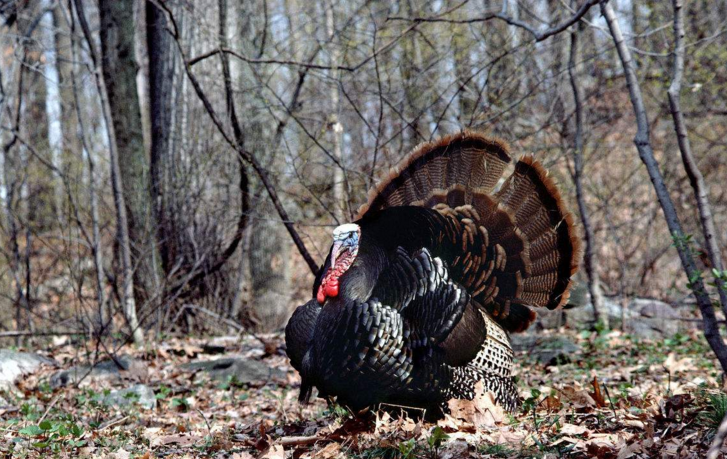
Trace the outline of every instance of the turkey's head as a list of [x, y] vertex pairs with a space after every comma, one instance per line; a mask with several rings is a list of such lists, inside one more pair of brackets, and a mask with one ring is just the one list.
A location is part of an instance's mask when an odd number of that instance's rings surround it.
[[324, 304], [326, 297], [336, 297], [339, 293], [339, 277], [345, 273], [351, 266], [357, 256], [361, 231], [359, 225], [352, 223], [348, 223], [335, 228], [333, 232], [333, 244], [330, 256], [330, 265], [322, 280], [317, 293], [317, 300], [320, 304]]

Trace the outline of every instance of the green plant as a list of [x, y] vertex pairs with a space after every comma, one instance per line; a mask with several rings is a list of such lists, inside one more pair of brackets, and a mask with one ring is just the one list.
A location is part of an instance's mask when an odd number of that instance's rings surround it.
[[444, 431], [441, 427], [437, 426], [432, 429], [430, 436], [427, 439], [428, 448], [429, 452], [429, 457], [434, 459], [439, 457], [439, 450], [443, 442], [447, 440], [449, 437]]
[[704, 410], [700, 413], [699, 417], [706, 425], [711, 430], [716, 430], [719, 426], [722, 420], [727, 414], [727, 394], [721, 392], [717, 393], [706, 393], [706, 405]]
[[727, 289], [727, 270], [720, 271], [713, 267], [712, 272], [714, 278], [714, 282], [710, 282], [710, 285], [717, 287], [721, 283], [722, 288]]
[[170, 403], [173, 408], [177, 408], [179, 411], [183, 411], [185, 412], [190, 408], [190, 404], [188, 400], [186, 398], [180, 397], [182, 398], [173, 398]]
[[362, 452], [359, 457], [362, 459], [397, 459], [400, 453], [398, 449], [391, 447], [384, 447], [379, 446], [372, 448], [368, 449]]
[[479, 448], [479, 452], [488, 456], [495, 457], [508, 457], [512, 455], [515, 451], [508, 447], [504, 445], [498, 444], [492, 445], [485, 445]]
[[417, 446], [415, 439], [412, 438], [406, 441], [400, 442], [398, 446], [399, 451], [401, 459], [415, 459], [415, 453]]
[[77, 448], [85, 445], [86, 441], [81, 438], [84, 432], [83, 428], [71, 420], [44, 420], [36, 425], [32, 424], [20, 430], [19, 434], [25, 437], [32, 441], [37, 440], [31, 445], [38, 449], [48, 448], [54, 452], [60, 452], [67, 448]]

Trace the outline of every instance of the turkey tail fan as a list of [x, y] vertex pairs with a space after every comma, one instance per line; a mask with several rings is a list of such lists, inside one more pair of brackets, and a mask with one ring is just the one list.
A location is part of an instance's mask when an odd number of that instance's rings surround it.
[[514, 173], [510, 176], [495, 197], [504, 208], [513, 216], [514, 224], [527, 240], [528, 248], [528, 259], [522, 281], [522, 290], [518, 299], [522, 303], [554, 309], [567, 303], [572, 282], [571, 278], [577, 270], [580, 257], [580, 240], [576, 233], [573, 215], [569, 213], [555, 183], [548, 175], [547, 170], [530, 155], [520, 159], [516, 165]]
[[358, 218], [392, 207], [403, 206], [417, 206], [432, 208], [445, 218], [439, 239], [445, 246], [439, 252], [450, 254], [448, 260], [451, 277], [467, 289], [475, 301], [483, 306], [499, 325], [509, 331], [523, 331], [534, 321], [536, 316], [529, 306], [556, 308], [567, 302], [572, 276], [577, 268], [580, 246], [572, 216], [567, 210], [554, 182], [543, 167], [531, 157], [523, 157], [515, 164], [513, 172], [502, 185], [499, 191], [494, 192], [511, 160], [505, 143], [468, 131], [464, 131], [417, 147], [370, 192], [368, 202], [359, 209]]
[[[531, 156], [525, 156], [516, 163], [514, 171], [494, 197], [499, 207], [506, 211], [516, 232], [522, 239], [524, 246], [515, 245], [508, 248], [506, 241], [500, 242], [508, 256], [507, 265], [503, 273], [503, 282], [498, 280], [498, 286], [506, 282], [507, 278], [515, 278], [516, 293], [507, 297], [502, 288], [494, 303], [509, 310], [505, 316], [495, 315], [496, 320], [506, 329], [512, 331], [523, 331], [536, 319], [529, 306], [545, 307], [552, 310], [567, 304], [573, 282], [572, 277], [577, 270], [580, 257], [580, 240], [576, 231], [573, 215], [569, 213], [555, 183], [544, 167]], [[510, 260], [520, 261], [511, 266]], [[518, 272], [511, 274], [516, 267]]]
[[511, 159], [504, 143], [470, 131], [463, 131], [459, 133], [447, 136], [433, 142], [421, 144], [391, 171], [379, 185], [370, 191], [368, 202], [359, 209], [357, 218], [363, 217], [366, 213], [399, 206], [422, 206], [431, 207], [435, 204], [456, 198], [453, 192], [458, 191], [456, 201], [449, 202], [451, 207], [465, 204], [465, 199], [470, 198], [475, 193], [490, 194], [497, 184]]

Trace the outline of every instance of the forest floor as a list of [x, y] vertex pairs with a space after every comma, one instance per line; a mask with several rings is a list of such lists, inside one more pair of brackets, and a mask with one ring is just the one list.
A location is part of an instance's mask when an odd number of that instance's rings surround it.
[[[715, 429], [727, 409], [727, 403], [711, 353], [698, 331], [657, 342], [635, 340], [619, 333], [557, 332], [559, 338], [566, 336], [579, 348], [562, 358], [543, 363], [534, 352], [519, 352], [516, 361], [523, 405], [517, 413], [507, 413], [492, 403], [490, 394], [481, 394], [474, 402], [452, 404], [452, 415], [434, 424], [396, 414], [396, 407], [355, 418], [341, 408], [318, 399], [303, 407], [296, 401], [300, 377], [289, 365], [281, 336], [195, 339], [170, 338], [146, 349], [121, 348], [115, 354], [131, 356], [137, 364], [113, 378], [87, 378], [76, 384], [54, 389], [50, 377], [59, 369], [48, 366], [19, 381], [16, 390], [0, 394], [0, 457], [176, 458], [197, 457], [234, 458], [356, 458], [573, 457], [626, 458], [653, 457], [704, 458]], [[193, 361], [208, 360], [235, 355], [243, 361], [256, 361], [270, 369], [269, 377], [243, 383], [234, 376], [213, 380], [206, 371], [183, 366]], [[41, 354], [53, 358], [63, 369], [80, 362], [78, 345], [60, 340]], [[153, 390], [152, 409], [134, 393], [125, 395], [127, 403], [106, 403], [115, 390], [141, 385]]]

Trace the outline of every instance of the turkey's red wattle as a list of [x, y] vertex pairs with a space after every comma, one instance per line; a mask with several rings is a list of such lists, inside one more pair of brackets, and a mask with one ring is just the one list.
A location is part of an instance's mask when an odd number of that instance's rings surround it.
[[345, 273], [350, 267], [356, 257], [357, 250], [347, 250], [340, 255], [336, 260], [334, 268], [328, 270], [322, 280], [316, 296], [317, 301], [321, 304], [325, 303], [325, 299], [329, 297], [333, 298], [339, 296], [339, 277]]

